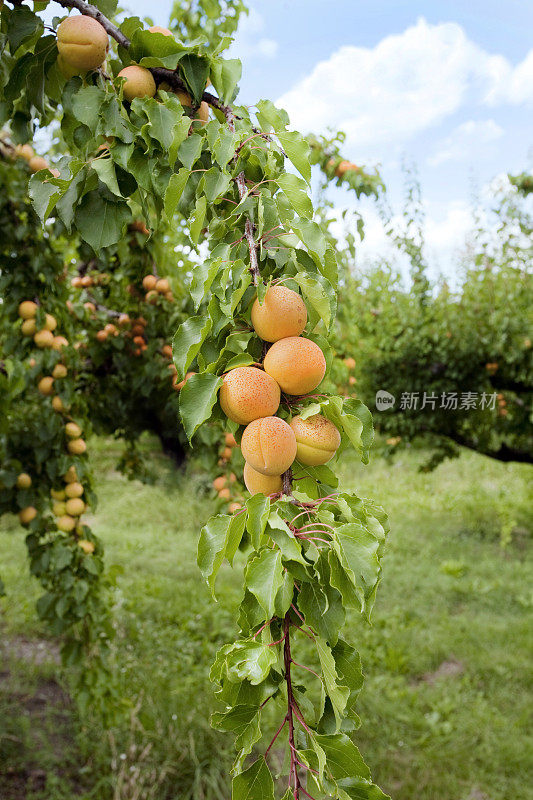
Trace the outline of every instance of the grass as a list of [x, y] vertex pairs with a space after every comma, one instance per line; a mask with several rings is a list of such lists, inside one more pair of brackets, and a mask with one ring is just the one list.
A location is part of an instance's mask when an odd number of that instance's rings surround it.
[[[416, 470], [428, 455], [415, 449], [390, 463], [378, 458], [367, 468], [346, 459], [341, 466], [343, 484], [382, 503], [391, 516], [392, 528], [371, 628], [354, 615], [348, 619], [347, 638], [360, 648], [367, 680], [358, 705], [363, 724], [356, 737], [375, 779], [395, 800], [532, 800], [533, 796], [533, 738], [527, 712], [529, 663], [533, 640], [530, 622], [533, 604], [531, 563], [527, 558], [532, 521], [528, 514], [533, 473], [530, 467], [499, 464], [469, 452], [425, 475]], [[49, 658], [33, 662], [26, 651], [47, 636], [32, 610], [39, 589], [27, 576], [22, 532], [13, 518], [0, 522], [0, 563], [8, 594], [0, 605], [7, 663], [0, 681], [0, 796], [7, 799], [66, 800], [75, 797], [106, 800], [212, 800], [229, 797], [227, 772], [232, 759], [231, 740], [209, 729], [208, 719], [213, 703], [208, 671], [217, 648], [234, 635], [233, 610], [240, 597], [240, 570], [221, 570], [219, 604], [214, 605], [194, 563], [198, 529], [215, 507], [205, 492], [207, 478], [173, 472], [158, 452], [150, 457], [160, 479], [154, 487], [127, 481], [112, 469], [117, 459], [117, 444], [99, 441], [91, 448], [100, 484], [94, 528], [106, 543], [107, 563], [122, 565], [117, 587], [118, 653], [122, 689], [133, 701], [129, 724], [107, 733], [89, 720], [80, 720], [56, 681], [57, 669]], [[25, 793], [15, 793], [17, 775]], [[45, 693], [44, 706], [36, 701]]]

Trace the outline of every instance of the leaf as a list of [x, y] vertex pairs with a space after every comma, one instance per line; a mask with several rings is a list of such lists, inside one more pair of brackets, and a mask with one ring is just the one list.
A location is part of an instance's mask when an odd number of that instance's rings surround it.
[[93, 159], [91, 163], [92, 168], [96, 171], [100, 179], [114, 195], [122, 198], [122, 194], [119, 188], [116, 175], [114, 163], [110, 158], [99, 158], [97, 159]]
[[204, 138], [198, 134], [191, 134], [180, 146], [178, 152], [178, 156], [183, 166], [191, 170], [193, 166], [199, 157], [203, 146]]
[[313, 738], [323, 750], [326, 756], [326, 769], [330, 771], [334, 779], [358, 777], [366, 779], [370, 779], [370, 771], [364, 761], [358, 749], [345, 733], [337, 733], [330, 735], [324, 735], [314, 734]]
[[337, 681], [338, 677], [335, 666], [335, 663], [330, 646], [321, 637], [316, 637], [315, 642], [321, 666], [324, 685], [331, 702], [337, 720], [337, 724], [340, 724], [340, 720], [344, 713], [350, 692], [348, 687], [338, 685]]
[[261, 543], [261, 539], [266, 527], [270, 510], [270, 498], [260, 493], [253, 496], [246, 501], [247, 515], [246, 525], [253, 548], [258, 550]]
[[278, 133], [278, 138], [287, 156], [309, 185], [311, 178], [310, 151], [310, 147], [307, 141], [296, 131], [286, 131]]
[[301, 288], [309, 304], [314, 308], [328, 330], [334, 320], [336, 311], [336, 295], [334, 289], [325, 278], [316, 278], [299, 272], [292, 278]]
[[188, 317], [180, 326], [174, 335], [172, 344], [173, 358], [178, 374], [179, 380], [183, 379], [188, 368], [200, 350], [201, 346], [212, 327], [212, 320], [206, 315]]
[[99, 117], [101, 107], [106, 99], [106, 93], [102, 90], [95, 86], [86, 86], [78, 90], [72, 97], [72, 110], [77, 120], [91, 128], [93, 128]]
[[182, 114], [180, 107], [178, 111], [178, 105], [173, 108], [168, 106], [154, 98], [136, 98], [132, 104], [132, 109], [138, 113], [145, 113], [149, 121], [148, 131], [151, 138], [159, 142], [164, 150], [168, 150], [173, 142], [174, 136], [174, 126], [180, 121]]
[[196, 202], [194, 212], [194, 220], [190, 225], [189, 232], [191, 240], [196, 244], [197, 244], [203, 227], [207, 208], [207, 201], [205, 195], [201, 195]]
[[222, 172], [216, 167], [213, 167], [205, 173], [203, 177], [205, 195], [209, 203], [213, 204], [215, 200], [225, 193], [230, 185], [231, 181], [231, 177], [227, 174]]
[[217, 574], [226, 555], [231, 561], [241, 540], [244, 527], [243, 515], [236, 517], [228, 515], [218, 515], [211, 518], [201, 530], [197, 555], [197, 562], [201, 572], [209, 586], [215, 598], [215, 585]]
[[240, 750], [237, 763], [237, 768], [240, 769], [243, 758], [251, 752], [253, 745], [260, 739], [261, 733], [259, 722], [259, 711], [257, 706], [245, 705], [239, 704], [224, 713], [218, 712], [213, 713], [211, 719], [212, 726], [217, 730], [228, 732], [232, 732], [235, 736], [235, 747]]
[[195, 310], [198, 309], [204, 297], [208, 293], [222, 263], [223, 258], [219, 257], [218, 258], [206, 259], [199, 264], [195, 265], [193, 272], [190, 291], [194, 304]]
[[186, 81], [191, 90], [193, 98], [196, 102], [200, 102], [201, 98], [206, 86], [207, 79], [209, 75], [210, 68], [208, 58], [191, 53], [187, 53], [180, 59], [180, 68], [183, 72]]
[[7, 18], [7, 33], [11, 54], [14, 55], [18, 47], [37, 33], [42, 33], [43, 27], [43, 23], [41, 19], [28, 8], [24, 6], [14, 6]]
[[344, 400], [339, 397], [330, 397], [322, 407], [323, 413], [339, 428], [343, 430], [359, 454], [363, 463], [368, 463], [370, 446], [373, 440], [373, 420], [368, 408], [360, 401], [356, 399]]
[[229, 680], [238, 681], [247, 680], [253, 685], [259, 685], [269, 676], [272, 668], [277, 662], [278, 657], [274, 648], [262, 643], [253, 641], [241, 641], [229, 646], [227, 658], [227, 669]]
[[257, 118], [262, 129], [266, 131], [272, 129], [277, 132], [282, 131], [286, 128], [289, 123], [289, 117], [286, 111], [282, 109], [278, 109], [271, 101], [266, 100], [262, 100], [257, 103], [258, 112]]
[[211, 416], [213, 407], [217, 401], [217, 393], [222, 384], [223, 379], [209, 373], [203, 373], [190, 377], [180, 392], [180, 398], [179, 402], [180, 412], [185, 432], [190, 441], [199, 426]]
[[307, 624], [317, 631], [320, 636], [332, 645], [336, 644], [341, 629], [345, 620], [345, 614], [340, 596], [337, 590], [329, 585], [321, 586], [316, 582], [303, 582], [298, 598], [298, 607], [305, 617]]
[[125, 203], [118, 203], [110, 201], [98, 191], [92, 191], [84, 196], [76, 211], [75, 218], [77, 228], [82, 238], [97, 252], [103, 248], [115, 244], [121, 239], [125, 226], [131, 219], [132, 215], [129, 206]]
[[164, 201], [164, 207], [165, 213], [170, 222], [173, 218], [186, 185], [191, 171], [183, 166], [177, 174], [172, 174], [165, 192]]
[[254, 555], [248, 562], [245, 572], [245, 583], [250, 592], [255, 596], [268, 618], [273, 617], [275, 610], [275, 601], [276, 595], [283, 582], [283, 573], [281, 553], [279, 550], [263, 549], [258, 555]]
[[232, 793], [231, 800], [274, 800], [274, 784], [272, 776], [264, 758], [259, 758], [246, 770], [233, 778], [232, 785]]
[[311, 201], [307, 193], [307, 187], [305, 181], [291, 173], [284, 173], [275, 179], [280, 188], [286, 197], [292, 208], [296, 211], [298, 215], [309, 218], [313, 215], [313, 209]]
[[240, 59], [218, 59], [212, 62], [210, 73], [211, 79], [219, 97], [223, 103], [227, 104], [233, 100], [236, 93], [237, 85], [241, 77], [242, 69], [242, 65]]
[[352, 584], [360, 596], [362, 608], [365, 611], [365, 600], [372, 597], [373, 591], [379, 579], [380, 569], [378, 554], [380, 543], [378, 539], [359, 523], [349, 523], [337, 527], [333, 547]]

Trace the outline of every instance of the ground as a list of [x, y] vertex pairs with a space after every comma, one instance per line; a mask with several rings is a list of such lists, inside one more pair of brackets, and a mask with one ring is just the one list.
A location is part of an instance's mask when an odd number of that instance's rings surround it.
[[[353, 615], [347, 623], [347, 639], [360, 647], [366, 678], [358, 709], [363, 724], [355, 737], [378, 783], [397, 800], [533, 800], [533, 737], [528, 702], [531, 651], [532, 571], [528, 552], [533, 523], [528, 511], [533, 474], [529, 466], [499, 464], [469, 452], [426, 475], [417, 470], [428, 454], [414, 450], [389, 463], [378, 457], [366, 468], [346, 458], [341, 468], [344, 482], [361, 495], [375, 498], [389, 510], [392, 528], [371, 628]], [[232, 742], [209, 728], [208, 719], [213, 703], [208, 671], [217, 647], [233, 635], [232, 613], [240, 592], [240, 569], [224, 568], [219, 578], [220, 600], [215, 606], [200, 578], [194, 557], [199, 527], [214, 508], [204, 491], [210, 482], [205, 475], [179, 473], [157, 452], [150, 457], [159, 479], [154, 487], [127, 481], [112, 469], [119, 455], [114, 442], [94, 442], [92, 450], [99, 481], [99, 505], [92, 522], [106, 545], [107, 563], [121, 566], [115, 598], [119, 631], [118, 658], [123, 691], [132, 703], [128, 721], [115, 729], [103, 732], [94, 720], [79, 718], [57, 669], [57, 648], [33, 613], [39, 587], [27, 576], [22, 530], [13, 518], [0, 522], [0, 565], [8, 596], [0, 601], [0, 799], [11, 800], [216, 800], [229, 797], [227, 775]]]

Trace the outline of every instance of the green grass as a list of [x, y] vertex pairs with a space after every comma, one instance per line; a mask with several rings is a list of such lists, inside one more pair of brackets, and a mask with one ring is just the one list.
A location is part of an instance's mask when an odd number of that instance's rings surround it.
[[[532, 521], [528, 514], [533, 471], [526, 466], [497, 464], [470, 452], [426, 475], [416, 471], [428, 454], [414, 450], [390, 464], [378, 458], [367, 468], [346, 459], [341, 468], [343, 484], [384, 504], [393, 523], [371, 628], [354, 615], [347, 620], [347, 638], [359, 646], [367, 679], [358, 705], [363, 724], [356, 737], [376, 780], [396, 800], [529, 800], [533, 799], [532, 727], [527, 715], [531, 651], [532, 569], [527, 557]], [[207, 477], [174, 472], [157, 452], [151, 457], [160, 479], [154, 487], [128, 481], [113, 471], [119, 446], [112, 442], [95, 442], [92, 451], [99, 482], [99, 505], [92, 524], [106, 544], [106, 562], [123, 567], [116, 593], [121, 690], [136, 702], [128, 725], [106, 733], [87, 720], [79, 720], [56, 688], [44, 715], [35, 717], [33, 699], [50, 684], [57, 669], [48, 662], [32, 666], [21, 656], [20, 637], [46, 637], [32, 609], [39, 589], [27, 576], [22, 530], [13, 518], [0, 522], [0, 565], [8, 596], [1, 601], [2, 627], [8, 650], [6, 673], [0, 683], [0, 797], [57, 800], [79, 797], [103, 800], [218, 800], [229, 796], [226, 774], [231, 761], [231, 740], [209, 729], [208, 718], [214, 702], [207, 672], [217, 648], [234, 634], [233, 611], [240, 595], [240, 569], [223, 568], [219, 578], [219, 603], [214, 605], [194, 563], [198, 529], [215, 507], [205, 492]], [[2, 793], [2, 772], [42, 770], [46, 787], [35, 785], [22, 795]], [[20, 716], [20, 697], [33, 723]], [[499, 543], [514, 531], [505, 550]]]

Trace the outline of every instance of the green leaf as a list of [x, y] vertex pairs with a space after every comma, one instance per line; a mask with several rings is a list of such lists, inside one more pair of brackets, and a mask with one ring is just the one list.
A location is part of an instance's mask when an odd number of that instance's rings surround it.
[[99, 117], [101, 107], [106, 99], [106, 93], [102, 90], [95, 86], [87, 86], [79, 89], [72, 97], [72, 109], [75, 116], [78, 121], [86, 125], [92, 129]]
[[191, 53], [186, 53], [180, 61], [180, 68], [183, 72], [186, 81], [190, 89], [195, 102], [199, 103], [205, 88], [210, 69], [209, 60], [205, 57], [196, 55]]
[[200, 262], [193, 270], [190, 293], [194, 303], [195, 310], [197, 310], [203, 299], [207, 294], [221, 266], [223, 259], [221, 256], [216, 258], [206, 259]]
[[296, 131], [286, 131], [278, 133], [278, 138], [287, 156], [309, 185], [311, 178], [310, 151], [310, 147], [307, 141]]
[[345, 614], [340, 595], [336, 589], [328, 585], [320, 586], [317, 581], [303, 583], [298, 598], [298, 607], [303, 614], [308, 625], [317, 631], [320, 636], [332, 645], [336, 644], [341, 629], [345, 619]]
[[372, 416], [366, 406], [360, 401], [356, 399], [344, 400], [339, 397], [330, 397], [322, 407], [323, 413], [339, 428], [345, 433], [359, 454], [363, 463], [368, 463], [370, 446], [373, 440], [373, 425]]
[[231, 524], [233, 518], [228, 515], [218, 515], [211, 518], [201, 530], [198, 547], [197, 558], [198, 566], [204, 578], [210, 587], [213, 597], [215, 597], [215, 584], [217, 575], [225, 556]]
[[204, 138], [198, 134], [191, 134], [180, 146], [178, 152], [178, 156], [183, 166], [190, 170], [199, 158], [204, 142]]
[[207, 207], [207, 200], [204, 194], [196, 200], [194, 212], [194, 219], [190, 226], [190, 239], [197, 245], [204, 224]]
[[324, 735], [314, 734], [313, 738], [316, 742], [323, 750], [326, 755], [326, 768], [336, 780], [345, 778], [360, 777], [366, 779], [370, 779], [370, 771], [364, 762], [358, 749], [346, 734], [340, 733], [329, 735]]
[[119, 188], [116, 175], [114, 163], [109, 157], [103, 158], [93, 159], [91, 163], [92, 168], [96, 171], [100, 179], [114, 195], [122, 198], [122, 194]]
[[338, 676], [336, 670], [334, 658], [330, 646], [321, 637], [316, 637], [315, 642], [321, 666], [324, 685], [331, 702], [337, 720], [337, 724], [340, 724], [340, 720], [344, 714], [350, 691], [348, 687], [337, 684]]
[[164, 196], [164, 205], [165, 213], [168, 219], [172, 220], [190, 175], [190, 170], [184, 167], [182, 167], [177, 174], [172, 174]]
[[237, 85], [241, 77], [242, 69], [242, 65], [240, 59], [218, 59], [212, 62], [210, 73], [212, 82], [221, 101], [226, 104], [231, 102], [235, 97]]
[[296, 211], [298, 215], [309, 218], [313, 215], [313, 209], [311, 201], [307, 193], [307, 187], [305, 181], [291, 173], [284, 173], [277, 177], [276, 181], [292, 208]]
[[334, 289], [325, 278], [316, 278], [299, 272], [292, 278], [301, 288], [304, 295], [308, 302], [315, 310], [328, 330], [334, 320], [336, 311], [336, 295]]
[[278, 550], [264, 549], [258, 555], [254, 555], [248, 562], [245, 573], [245, 583], [250, 592], [255, 596], [269, 619], [275, 614], [275, 601], [277, 593], [283, 583], [283, 573], [281, 552]]
[[36, 34], [43, 32], [43, 21], [28, 8], [24, 6], [14, 6], [7, 18], [7, 33], [11, 54], [14, 55], [19, 46]]
[[126, 225], [132, 218], [131, 210], [126, 203], [118, 203], [110, 201], [98, 191], [91, 191], [83, 197], [82, 201], [76, 210], [75, 219], [76, 226], [82, 238], [97, 252], [103, 248], [117, 243], [121, 238]]
[[267, 131], [271, 129], [277, 132], [284, 131], [289, 123], [289, 117], [286, 111], [282, 109], [278, 109], [271, 101], [266, 100], [262, 100], [257, 103], [258, 112], [257, 118], [262, 130]]
[[148, 131], [151, 138], [159, 142], [164, 150], [168, 150], [173, 142], [174, 136], [174, 126], [180, 121], [182, 114], [181, 108], [178, 103], [174, 108], [170, 107], [154, 98], [135, 98], [132, 104], [132, 109], [137, 113], [145, 113], [149, 121]]
[[261, 543], [261, 539], [266, 527], [270, 510], [270, 498], [260, 493], [251, 497], [246, 501], [247, 515], [247, 520], [246, 524], [252, 545], [257, 551]]
[[183, 379], [188, 368], [200, 350], [201, 346], [212, 327], [212, 320], [206, 315], [188, 317], [180, 326], [174, 335], [172, 345], [174, 363], [178, 372], [179, 380]]
[[274, 784], [272, 776], [264, 758], [261, 758], [256, 761], [246, 770], [235, 777], [232, 782], [232, 793], [231, 800], [274, 800]]
[[211, 204], [222, 195], [224, 195], [231, 183], [231, 178], [228, 174], [221, 172], [217, 167], [213, 167], [205, 173], [202, 179], [204, 186], [204, 190], [207, 201]]
[[217, 401], [217, 393], [223, 382], [222, 378], [208, 373], [203, 373], [190, 377], [180, 392], [180, 398], [179, 402], [180, 412], [185, 432], [190, 441], [199, 426], [211, 416], [213, 407]]
[[236, 766], [237, 770], [241, 770], [242, 760], [252, 751], [253, 745], [261, 738], [261, 732], [259, 722], [259, 712], [257, 706], [243, 705], [237, 705], [224, 713], [216, 712], [211, 716], [211, 724], [215, 729], [226, 732], [232, 732], [235, 736], [235, 747], [240, 751], [238, 757]]

